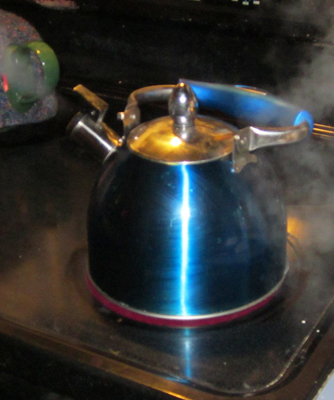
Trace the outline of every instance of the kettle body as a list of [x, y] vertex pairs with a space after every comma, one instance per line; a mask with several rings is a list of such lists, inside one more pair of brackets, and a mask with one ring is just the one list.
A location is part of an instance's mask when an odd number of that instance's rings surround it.
[[239, 175], [234, 172], [229, 159], [191, 165], [167, 165], [148, 160], [133, 154], [126, 148], [111, 155], [106, 161], [93, 191], [88, 215], [89, 265], [89, 283], [91, 288], [109, 308], [140, 321], [157, 323], [163, 319], [166, 324], [173, 326], [200, 324], [228, 320], [268, 301], [279, 288], [287, 271], [286, 256], [286, 217], [279, 186], [274, 174], [264, 156], [258, 164], [249, 164]]
[[[129, 96], [127, 107], [119, 116], [124, 122], [124, 134], [120, 137], [102, 121], [107, 108], [104, 102], [82, 86], [75, 88], [95, 109], [91, 115], [79, 113], [68, 127], [73, 138], [94, 148], [104, 159], [102, 168], [92, 192], [88, 214], [89, 269], [87, 275], [87, 283], [94, 298], [110, 310], [124, 317], [149, 324], [173, 327], [197, 327], [229, 321], [243, 316], [264, 306], [277, 294], [288, 271], [286, 251], [287, 242], [286, 215], [279, 183], [262, 147], [295, 142], [309, 136], [311, 120], [308, 113], [288, 106], [270, 97], [263, 100], [262, 94], [249, 94], [234, 88], [181, 83], [174, 86], [163, 86], [140, 89]], [[241, 115], [247, 117], [258, 106], [257, 123], [269, 118], [291, 122], [291, 126], [263, 128], [247, 127], [239, 130], [212, 117], [197, 116], [197, 98], [194, 91], [204, 106], [223, 102], [232, 113], [235, 108], [230, 106], [236, 98], [238, 104], [243, 103]], [[169, 116], [140, 124], [139, 105], [147, 102], [169, 100]]]

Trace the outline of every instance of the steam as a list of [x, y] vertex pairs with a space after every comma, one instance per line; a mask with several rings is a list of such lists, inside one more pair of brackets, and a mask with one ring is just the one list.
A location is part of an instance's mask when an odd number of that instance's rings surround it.
[[[279, 167], [286, 185], [286, 200], [290, 217], [296, 213], [296, 220], [301, 224], [297, 236], [302, 242], [306, 257], [303, 263], [303, 267], [312, 272], [312, 277], [308, 284], [313, 290], [313, 300], [325, 296], [326, 291], [333, 292], [333, 277], [328, 259], [334, 251], [334, 137], [329, 140], [316, 141], [311, 139], [295, 146], [289, 146], [275, 151], [279, 159]], [[278, 95], [290, 102], [310, 111], [316, 123], [334, 125], [334, 25], [330, 23], [334, 15], [334, 4], [328, 1], [306, 0], [300, 0], [284, 8], [284, 20], [297, 21], [312, 26], [321, 33], [315, 35], [310, 28], [310, 37], [303, 38], [304, 42], [303, 58], [300, 62], [295, 77], [284, 83], [277, 90]], [[298, 41], [294, 44], [298, 49]]]
[[306, 23], [322, 31], [317, 38], [309, 37], [310, 42], [308, 46], [312, 51], [306, 56], [308, 60], [301, 60], [298, 76], [292, 79], [287, 87], [279, 89], [280, 95], [286, 98], [291, 102], [304, 108], [311, 112], [316, 122], [334, 115], [334, 27], [331, 23], [331, 20], [334, 15], [334, 6], [327, 1], [323, 2], [319, 2], [311, 0], [305, 1], [300, 0], [284, 10], [288, 19], [295, 18], [301, 22]]
[[[313, 115], [314, 119], [320, 121], [331, 113], [334, 106], [334, 50], [332, 46], [324, 46], [321, 52], [315, 55], [314, 59], [308, 64], [302, 66], [300, 76], [291, 80], [289, 91], [285, 94], [291, 102], [299, 105], [309, 110]], [[328, 37], [334, 38], [334, 28], [332, 28]]]
[[[320, 2], [316, 0], [297, 0], [281, 9], [283, 21], [297, 21], [306, 26], [314, 27], [313, 33], [307, 39], [303, 38], [304, 54], [297, 69], [299, 73], [287, 83], [282, 83], [277, 90], [279, 95], [292, 103], [310, 111], [316, 123], [334, 125], [334, 26], [332, 22], [334, 15], [334, 5], [332, 1], [326, 0]], [[327, 142], [315, 144], [312, 140], [302, 144], [296, 148], [289, 146], [280, 153], [282, 168], [289, 183], [289, 196], [295, 204], [329, 205], [334, 203], [334, 137]], [[298, 42], [294, 46], [298, 49]]]

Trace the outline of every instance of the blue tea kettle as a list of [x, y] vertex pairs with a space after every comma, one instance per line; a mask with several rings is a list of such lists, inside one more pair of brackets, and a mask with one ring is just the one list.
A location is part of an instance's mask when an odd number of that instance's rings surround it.
[[[173, 327], [197, 327], [233, 320], [256, 310], [268, 303], [280, 289], [288, 270], [286, 250], [287, 240], [285, 208], [281, 196], [281, 190], [270, 163], [258, 148], [297, 142], [309, 136], [313, 123], [310, 114], [273, 97], [252, 89], [187, 81], [174, 85], [153, 86], [137, 90], [130, 95], [124, 112], [118, 114], [124, 125], [123, 135], [119, 136], [103, 121], [108, 104], [80, 84], [75, 89], [92, 107], [92, 114], [78, 113], [67, 127], [73, 138], [94, 148], [103, 160], [103, 167], [92, 192], [88, 215], [89, 269], [87, 275], [87, 282], [93, 297], [106, 307], [121, 316], [149, 324]], [[239, 130], [215, 118], [197, 115], [198, 104], [204, 108], [214, 108], [263, 127], [250, 126]], [[169, 115], [140, 124], [140, 106], [146, 103], [168, 101]]]

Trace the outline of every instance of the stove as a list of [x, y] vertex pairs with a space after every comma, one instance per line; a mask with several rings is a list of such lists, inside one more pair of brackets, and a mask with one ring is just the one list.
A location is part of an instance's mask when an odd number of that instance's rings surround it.
[[[319, 391], [334, 367], [334, 169], [333, 165], [334, 137], [330, 112], [318, 120], [311, 138], [298, 144], [267, 150], [282, 182], [288, 213], [288, 245], [289, 273], [279, 297], [259, 312], [234, 322], [202, 329], [170, 329], [140, 325], [110, 314], [93, 301], [85, 282], [87, 262], [86, 215], [90, 193], [101, 165], [85, 150], [65, 136], [66, 125], [81, 106], [71, 90], [77, 83], [83, 83], [110, 103], [109, 122], [117, 130], [116, 113], [124, 108], [127, 96], [133, 87], [171, 81], [188, 71], [186, 60], [179, 61], [176, 55], [162, 53], [163, 60], [150, 75], [145, 74], [146, 66], [157, 64], [156, 49], [171, 46], [171, 40], [164, 46], [155, 38], [148, 42], [147, 24], [158, 27], [158, 18], [151, 15], [158, 2], [142, 2], [147, 5], [147, 15], [136, 8], [136, 19], [123, 21], [125, 11], [115, 7], [117, 28], [111, 27], [113, 42], [105, 43], [107, 24], [104, 6], [96, 7], [91, 2], [82, 2], [81, 10], [56, 10], [25, 3], [19, 11], [35, 25], [59, 55], [63, 74], [58, 88], [59, 112], [53, 119], [34, 125], [22, 126], [1, 134], [0, 151], [1, 168], [0, 177], [0, 259], [0, 380], [4, 398], [12, 399], [142, 399], [199, 399], [204, 400], [245, 398], [267, 400], [313, 400], [319, 395]], [[192, 36], [203, 35], [204, 22], [200, 23], [198, 8], [186, 8], [188, 18], [195, 18], [195, 23], [175, 20], [175, 8], [171, 6], [159, 13], [169, 17], [165, 27], [169, 33], [187, 30]], [[270, 65], [274, 72], [266, 81], [257, 70], [248, 80], [250, 70], [234, 69], [227, 80], [244, 79], [243, 83], [269, 88], [278, 87], [284, 72]], [[298, 44], [289, 37], [282, 40], [281, 32], [271, 33], [278, 46], [302, 47], [307, 54], [313, 51], [314, 42], [303, 36], [306, 26], [295, 20], [288, 22], [300, 26]], [[211, 40], [226, 45], [226, 33], [213, 17], [213, 10], [220, 5], [204, 2], [200, 5], [208, 11], [208, 21], [216, 26], [210, 30]], [[124, 62], [134, 50], [138, 37], [130, 37], [133, 29], [145, 39], [144, 45], [153, 51], [121, 67], [119, 61]], [[219, 15], [246, 13], [241, 3], [231, 8], [227, 1]], [[245, 42], [235, 55], [240, 55], [250, 41], [241, 31], [232, 39], [239, 43]], [[203, 75], [204, 61], [200, 60], [194, 69], [191, 79]], [[222, 79], [214, 62], [210, 61], [209, 76]], [[267, 23], [259, 34], [266, 45], [268, 38], [262, 36], [270, 26], [266, 17], [261, 14]], [[114, 58], [99, 64], [112, 47]], [[263, 12], [254, 1], [250, 13]], [[198, 54], [191, 49], [185, 54], [186, 58]], [[4, 8], [13, 10], [14, 6], [1, 1]], [[295, 71], [292, 66], [288, 71], [292, 78]], [[183, 39], [176, 51], [187, 44]], [[112, 63], [116, 67], [112, 73], [109, 69]], [[64, 33], [68, 33], [66, 49]], [[170, 65], [175, 59], [175, 68]]]

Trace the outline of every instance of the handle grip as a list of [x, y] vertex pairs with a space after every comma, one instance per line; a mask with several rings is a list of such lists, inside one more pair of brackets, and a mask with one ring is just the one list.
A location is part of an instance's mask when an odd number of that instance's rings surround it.
[[210, 108], [222, 111], [234, 118], [246, 121], [257, 126], [281, 127], [298, 125], [306, 121], [310, 127], [309, 134], [313, 131], [313, 119], [309, 112], [283, 101], [275, 96], [265, 94], [264, 92], [247, 90], [230, 85], [218, 84], [214, 84], [182, 79], [181, 81], [190, 85], [195, 93], [198, 99], [200, 107]]

